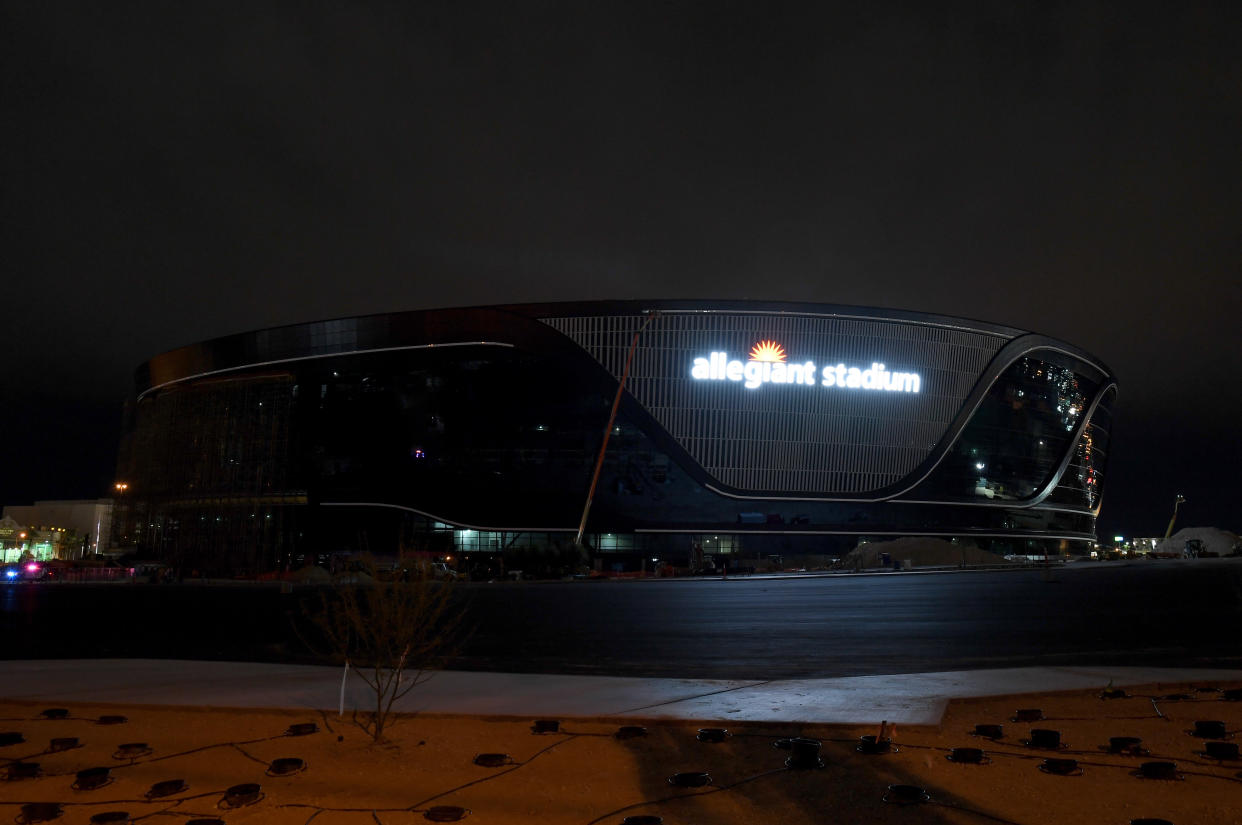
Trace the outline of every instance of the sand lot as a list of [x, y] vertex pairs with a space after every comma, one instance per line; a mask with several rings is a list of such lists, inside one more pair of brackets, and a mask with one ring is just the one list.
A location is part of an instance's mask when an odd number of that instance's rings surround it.
[[[1242, 761], [1205, 756], [1207, 741], [1242, 741], [1242, 702], [1226, 700], [1223, 691], [1238, 684], [1127, 687], [1125, 698], [1102, 699], [1099, 690], [954, 701], [938, 726], [900, 728], [888, 753], [858, 753], [859, 736], [878, 733], [875, 728], [732, 724], [722, 742], [700, 742], [698, 728], [712, 725], [649, 721], [631, 736], [617, 736], [621, 725], [639, 725], [637, 720], [561, 719], [556, 733], [534, 733], [534, 721], [453, 716], [402, 716], [391, 729], [389, 741], [378, 745], [349, 718], [309, 712], [71, 705], [65, 719], [46, 718], [47, 704], [4, 702], [0, 708], [0, 801], [0, 821], [192, 823], [200, 819], [237, 823], [380, 823], [384, 825], [432, 821], [492, 823], [657, 823], [696, 825], [715, 823], [1062, 823], [1069, 825], [1123, 825], [1139, 818], [1160, 818], [1182, 825], [1234, 825], [1242, 821]], [[820, 739], [823, 767], [788, 768], [790, 736]], [[929, 799], [904, 806], [883, 799], [893, 783], [923, 787]], [[1031, 748], [1032, 728], [1060, 732], [1058, 749]], [[1138, 737], [1143, 754], [1110, 753], [1110, 737]], [[951, 762], [950, 748], [982, 748], [984, 765]], [[1161, 760], [1176, 763], [1169, 778], [1143, 778], [1140, 765]], [[1226, 735], [1211, 740], [1193, 735], [1196, 722], [1223, 722]], [[682, 788], [669, 783], [672, 775], [708, 773], [711, 784]], [[1077, 760], [1068, 776], [1046, 771], [1044, 758]], [[1003, 738], [992, 740], [972, 735], [977, 724], [1002, 724]], [[1019, 709], [1040, 709], [1044, 720], [1013, 721]], [[498, 767], [475, 764], [479, 754], [501, 754]], [[814, 746], [801, 743], [796, 753], [806, 765]], [[313, 723], [317, 731], [301, 736], [290, 725]], [[252, 783], [251, 798], [228, 789]], [[109, 768], [80, 778], [78, 771]]]

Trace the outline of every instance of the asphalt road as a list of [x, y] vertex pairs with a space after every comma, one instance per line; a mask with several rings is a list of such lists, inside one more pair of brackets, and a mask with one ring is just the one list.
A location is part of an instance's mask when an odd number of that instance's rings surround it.
[[[473, 631], [450, 667], [467, 670], [760, 679], [822, 677], [1040, 665], [1139, 665], [1193, 667], [1242, 667], [1242, 559], [1070, 564], [1048, 576], [1039, 570], [934, 574], [902, 573], [838, 577], [600, 582], [471, 584], [459, 588]], [[304, 593], [284, 594], [269, 588], [230, 586], [20, 584], [0, 586], [0, 658], [136, 657], [291, 662], [314, 662], [290, 627]]]

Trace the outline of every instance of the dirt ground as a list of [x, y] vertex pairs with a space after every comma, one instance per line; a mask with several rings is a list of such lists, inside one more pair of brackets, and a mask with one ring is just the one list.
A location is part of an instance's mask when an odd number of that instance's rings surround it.
[[881, 553], [887, 553], [898, 566], [908, 562], [910, 567], [969, 565], [1002, 565], [1010, 564], [1002, 556], [983, 550], [968, 542], [954, 544], [946, 540], [926, 537], [903, 537], [891, 541], [869, 542], [853, 549], [835, 566], [840, 569], [868, 569], [881, 567]]
[[[1159, 818], [1181, 825], [1236, 825], [1242, 821], [1242, 761], [1205, 756], [1206, 741], [1242, 742], [1242, 702], [1226, 700], [1221, 684], [1129, 687], [1124, 698], [1101, 698], [1101, 691], [992, 698], [954, 702], [936, 727], [904, 727], [894, 733], [892, 750], [881, 754], [858, 753], [859, 736], [878, 733], [875, 728], [731, 725], [723, 742], [700, 742], [697, 729], [710, 723], [648, 723], [636, 736], [617, 736], [621, 726], [635, 721], [561, 719], [556, 733], [534, 733], [534, 720], [412, 716], [398, 719], [387, 743], [376, 745], [352, 720], [310, 712], [72, 705], [64, 719], [45, 718], [46, 705], [0, 702], [0, 779], [0, 822], [108, 822], [193, 823], [198, 820], [281, 825], [461, 821], [484, 823], [619, 823], [705, 825], [715, 823], [1019, 823], [1023, 825], [1123, 825], [1139, 818]], [[820, 739], [822, 767], [788, 768], [790, 736]], [[927, 800], [906, 805], [883, 801], [889, 785], [912, 785], [926, 790]], [[1032, 729], [1057, 730], [1062, 744], [1055, 751], [1029, 747]], [[1110, 737], [1139, 737], [1144, 754], [1109, 753]], [[1158, 760], [1176, 763], [1171, 778], [1142, 778], [1140, 765]], [[950, 748], [983, 748], [985, 765], [951, 762]], [[1224, 722], [1225, 736], [1214, 741], [1192, 735], [1197, 722]], [[670, 785], [670, 776], [707, 773], [711, 784], [685, 788]], [[1047, 757], [1077, 760], [1069, 776], [1043, 771]], [[972, 735], [977, 724], [1002, 724], [1003, 737], [995, 741]], [[77, 772], [97, 766], [110, 769], [95, 790]], [[227, 791], [247, 783], [259, 784], [257, 802]], [[1040, 709], [1042, 721], [1013, 721], [1019, 709]], [[478, 754], [504, 754], [499, 767], [474, 764]], [[290, 725], [314, 722], [314, 733], [290, 736]], [[283, 775], [273, 759], [302, 759]], [[800, 743], [798, 753], [809, 766], [815, 746]], [[49, 803], [49, 809], [23, 808], [30, 803]]]

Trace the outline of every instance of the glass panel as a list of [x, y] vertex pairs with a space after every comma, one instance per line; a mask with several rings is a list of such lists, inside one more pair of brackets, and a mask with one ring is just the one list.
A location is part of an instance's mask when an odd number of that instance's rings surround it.
[[1116, 390], [1109, 390], [1096, 408], [1086, 429], [1076, 445], [1071, 462], [1052, 493], [1047, 499], [1049, 503], [1081, 507], [1093, 511], [1099, 504], [1103, 489], [1104, 471], [1107, 460], [1112, 424], [1112, 406], [1116, 398]]
[[1099, 383], [1077, 372], [1056, 353], [1038, 351], [1017, 360], [994, 383], [949, 452], [927, 480], [905, 497], [943, 500], [1018, 501], [1032, 498], [1047, 482], [1071, 446], [1072, 435]]

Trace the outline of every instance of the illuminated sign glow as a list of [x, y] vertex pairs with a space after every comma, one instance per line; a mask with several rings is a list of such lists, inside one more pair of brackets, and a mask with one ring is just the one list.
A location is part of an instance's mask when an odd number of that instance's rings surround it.
[[922, 379], [917, 373], [888, 371], [884, 364], [873, 362], [868, 369], [839, 363], [826, 365], [820, 368], [811, 360], [800, 363], [787, 363], [784, 348], [772, 341], [761, 341], [752, 348], [749, 361], [730, 360], [727, 352], [715, 351], [708, 356], [694, 358], [690, 376], [695, 380], [740, 382], [748, 389], [754, 390], [765, 384], [788, 384], [856, 389], [919, 393]]
[[781, 345], [773, 341], [765, 340], [759, 342], [753, 346], [749, 356], [751, 361], [770, 362], [784, 362], [787, 360], [785, 351]]

